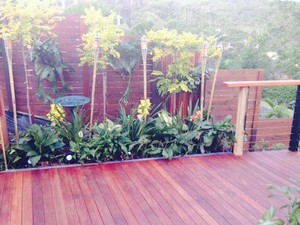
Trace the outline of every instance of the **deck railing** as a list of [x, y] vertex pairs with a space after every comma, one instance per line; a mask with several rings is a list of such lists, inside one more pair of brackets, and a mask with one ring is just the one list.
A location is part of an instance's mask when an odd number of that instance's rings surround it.
[[249, 92], [250, 87], [285, 86], [298, 86], [293, 120], [292, 124], [291, 129], [289, 144], [289, 151], [298, 151], [299, 140], [300, 122], [300, 80], [278, 80], [274, 81], [245, 81], [223, 82], [229, 88], [239, 88], [238, 103], [237, 109], [236, 128], [236, 142], [234, 146], [234, 155], [241, 155], [243, 154], [245, 134], [245, 120], [247, 111], [247, 107]]

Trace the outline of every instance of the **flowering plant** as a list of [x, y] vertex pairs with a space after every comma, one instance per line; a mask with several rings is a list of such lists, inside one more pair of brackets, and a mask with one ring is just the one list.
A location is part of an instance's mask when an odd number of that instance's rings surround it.
[[56, 126], [58, 122], [65, 122], [66, 114], [65, 110], [63, 108], [60, 104], [51, 104], [50, 107], [51, 108], [49, 114], [48, 112], [47, 117], [51, 122], [51, 126]]
[[140, 103], [138, 107], [138, 118], [142, 118], [141, 119], [145, 118], [149, 115], [151, 104], [150, 99], [143, 99], [139, 101], [141, 102]]
[[190, 116], [190, 121], [194, 122], [198, 120], [201, 120], [202, 116], [202, 114], [201, 110], [198, 110], [198, 112], [197, 110], [195, 114]]

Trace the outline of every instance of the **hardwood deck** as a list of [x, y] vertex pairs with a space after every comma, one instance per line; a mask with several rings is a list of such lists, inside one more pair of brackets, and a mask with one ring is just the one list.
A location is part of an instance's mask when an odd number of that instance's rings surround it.
[[0, 174], [0, 225], [21, 225], [66, 224], [74, 225], [105, 224], [129, 225], [140, 224], [144, 225], [151, 224], [155, 225], [162, 224], [199, 224], [230, 224], [239, 225], [256, 224], [258, 220], [271, 204], [280, 204], [280, 200], [267, 198], [270, 193], [266, 188], [267, 184], [288, 185], [292, 184], [289, 178], [300, 179], [300, 153], [296, 153], [284, 151], [274, 151], [272, 152], [263, 152], [247, 153], [240, 157], [232, 155], [205, 156], [175, 159], [171, 161], [159, 160], [97, 165], [13, 172], [5, 172]]

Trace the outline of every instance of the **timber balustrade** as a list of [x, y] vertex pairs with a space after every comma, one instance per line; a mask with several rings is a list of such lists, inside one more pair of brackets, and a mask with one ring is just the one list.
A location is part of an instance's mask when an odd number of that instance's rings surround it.
[[298, 86], [297, 91], [295, 106], [293, 121], [291, 129], [291, 132], [289, 144], [289, 151], [298, 151], [299, 140], [300, 122], [300, 80], [274, 80], [272, 81], [240, 81], [224, 82], [225, 85], [230, 88], [239, 88], [238, 103], [237, 109], [236, 128], [236, 142], [234, 146], [234, 151], [233, 149], [235, 155], [243, 155], [243, 147], [245, 135], [245, 121], [247, 110], [247, 105], [250, 87], [256, 87], [279, 86]]

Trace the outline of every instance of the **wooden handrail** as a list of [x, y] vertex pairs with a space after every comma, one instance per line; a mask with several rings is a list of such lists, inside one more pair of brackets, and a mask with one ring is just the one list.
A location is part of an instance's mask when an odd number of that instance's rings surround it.
[[224, 82], [224, 84], [228, 87], [254, 87], [273, 86], [296, 86], [300, 85], [300, 80], [266, 80], [262, 81], [234, 81]]
[[294, 115], [292, 128], [290, 142], [289, 150], [294, 151], [298, 150], [299, 142], [300, 116], [300, 80], [272, 80], [268, 81], [240, 81], [224, 82], [225, 85], [230, 88], [239, 88], [236, 125], [236, 136], [235, 134], [236, 142], [234, 145], [234, 149], [233, 151], [235, 155], [243, 155], [243, 146], [245, 131], [244, 133], [246, 110], [247, 112], [247, 104], [249, 92], [250, 87], [278, 86], [298, 86]]

